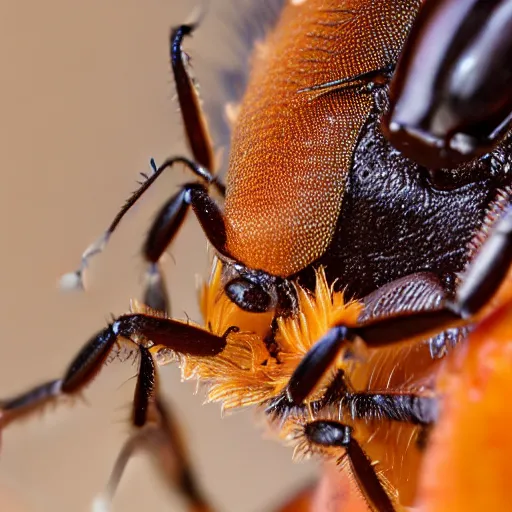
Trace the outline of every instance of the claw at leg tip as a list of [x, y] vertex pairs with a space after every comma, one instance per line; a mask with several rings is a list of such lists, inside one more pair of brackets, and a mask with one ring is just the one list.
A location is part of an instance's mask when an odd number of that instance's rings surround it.
[[84, 285], [82, 277], [82, 271], [75, 271], [64, 274], [59, 280], [58, 283], [58, 288], [67, 291], [80, 290], [84, 290]]

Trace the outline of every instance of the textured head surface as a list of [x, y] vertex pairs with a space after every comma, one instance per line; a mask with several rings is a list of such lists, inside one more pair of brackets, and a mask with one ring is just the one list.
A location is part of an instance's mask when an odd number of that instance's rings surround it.
[[395, 63], [419, 6], [420, 0], [307, 0], [288, 3], [276, 28], [256, 49], [253, 58], [253, 70], [233, 134], [225, 208], [227, 220], [228, 250], [239, 260], [249, 267], [285, 277], [295, 273], [323, 254], [332, 238], [342, 203], [345, 183], [360, 130], [372, 107], [372, 96], [361, 92], [362, 82], [356, 87], [329, 87], [319, 90], [299, 92], [304, 89], [383, 68]]

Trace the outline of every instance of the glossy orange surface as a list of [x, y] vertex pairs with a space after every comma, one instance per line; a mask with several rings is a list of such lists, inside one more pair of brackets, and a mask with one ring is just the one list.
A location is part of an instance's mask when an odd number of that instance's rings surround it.
[[422, 486], [420, 500], [423, 512], [465, 511], [472, 512], [485, 510], [504, 511], [512, 509], [512, 499], [510, 483], [510, 463], [512, 459], [512, 408], [509, 402], [512, 395], [512, 304], [508, 303], [485, 320], [468, 340], [467, 355], [461, 355], [455, 363], [456, 367], [446, 376], [442, 391], [444, 395], [442, 417], [434, 432], [431, 446], [422, 471]]

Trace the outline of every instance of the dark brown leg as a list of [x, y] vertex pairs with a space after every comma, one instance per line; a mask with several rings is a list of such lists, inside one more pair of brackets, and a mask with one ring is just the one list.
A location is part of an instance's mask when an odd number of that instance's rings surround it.
[[[151, 340], [152, 344], [162, 346], [183, 354], [202, 356], [215, 356], [225, 348], [227, 335], [235, 328], [229, 329], [222, 338], [207, 331], [179, 321], [142, 314], [130, 314], [121, 316], [104, 329], [95, 335], [86, 343], [69, 366], [63, 378], [47, 382], [11, 399], [0, 401], [0, 428], [15, 420], [32, 412], [40, 410], [46, 405], [63, 397], [78, 394], [92, 381], [101, 369], [119, 339], [129, 340], [136, 335], [138, 339]], [[137, 386], [135, 401], [137, 412], [133, 423], [140, 424], [145, 423], [146, 412], [150, 407], [147, 389], [151, 389], [151, 372], [146, 365], [141, 366], [142, 373]]]
[[357, 441], [352, 435], [352, 428], [336, 421], [315, 421], [307, 424], [304, 428], [304, 432], [308, 440], [312, 443], [319, 446], [344, 448], [352, 470], [362, 492], [371, 508], [376, 512], [395, 512], [395, 508], [391, 500], [380, 481], [374, 466], [371, 461]]
[[13, 421], [30, 413], [41, 409], [48, 404], [55, 401], [64, 396], [69, 396], [79, 392], [94, 379], [109, 355], [117, 339], [117, 334], [112, 330], [113, 324], [91, 338], [83, 347], [69, 366], [63, 378], [47, 382], [11, 399], [0, 401], [0, 426], [4, 426]]
[[[200, 181], [205, 184], [205, 191], [209, 185], [213, 185], [223, 193], [224, 187], [218, 183], [216, 179], [209, 171], [185, 157], [175, 157], [167, 160], [157, 168], [153, 166], [153, 173], [142, 182], [140, 187], [135, 191], [125, 203], [105, 232], [83, 252], [79, 269], [75, 271], [65, 275], [61, 279], [61, 287], [65, 288], [84, 287], [84, 273], [89, 264], [91, 258], [103, 252], [111, 236], [117, 228], [121, 221], [131, 208], [135, 205], [138, 200], [167, 168], [172, 168], [178, 163], [182, 163], [196, 175]], [[182, 211], [182, 215], [174, 229], [176, 232], [183, 222], [186, 211]], [[151, 270], [148, 275], [148, 281], [150, 280]], [[150, 259], [148, 263], [154, 263]]]
[[[182, 49], [183, 38], [192, 34], [196, 24], [180, 26], [171, 32], [170, 55], [179, 103], [188, 143], [193, 156], [192, 160], [185, 157], [177, 157], [167, 160], [157, 169], [152, 160], [153, 173], [149, 177], [143, 174], [144, 180], [139, 187], [126, 202], [105, 232], [83, 252], [79, 269], [64, 276], [61, 280], [61, 286], [67, 288], [84, 287], [84, 274], [91, 258], [103, 251], [110, 237], [126, 214], [144, 193], [167, 168], [173, 167], [175, 163], [183, 163], [195, 174], [206, 191], [211, 185], [223, 196], [226, 188], [211, 172], [214, 166], [212, 145], [195, 85], [187, 70], [187, 58]], [[148, 258], [149, 268], [146, 279], [147, 283], [144, 301], [152, 308], [169, 313], [169, 303], [164, 281], [158, 261], [154, 258]], [[176, 215], [168, 228], [176, 232], [182, 222], [187, 209], [177, 196], [185, 194], [183, 189], [173, 198]], [[160, 254], [164, 252], [165, 247], [160, 249]], [[172, 237], [167, 236], [168, 244]]]
[[502, 283], [509, 270], [512, 259], [512, 207], [509, 206], [502, 218], [498, 221], [493, 231], [482, 247], [467, 271], [453, 301], [442, 301], [439, 306], [430, 310], [396, 313], [364, 321], [356, 326], [335, 326], [314, 345], [298, 366], [291, 378], [287, 390], [288, 399], [294, 404], [300, 404], [306, 399], [335, 360], [346, 343], [361, 338], [369, 348], [377, 348], [400, 342], [426, 338], [451, 328], [469, 324], [477, 313], [487, 305]]
[[342, 402], [343, 408], [347, 410], [350, 415], [353, 419], [378, 420], [388, 420], [408, 423], [416, 425], [427, 426], [434, 424], [438, 416], [438, 401], [435, 397], [424, 396], [412, 393], [386, 393], [359, 392], [355, 393], [348, 393], [343, 397]]
[[265, 411], [268, 415], [276, 419], [286, 418], [290, 414], [307, 414], [309, 410], [315, 412], [335, 403], [341, 405], [342, 411], [354, 420], [361, 419], [369, 421], [374, 420], [385, 420], [403, 422], [424, 427], [428, 427], [436, 422], [438, 415], [438, 401], [435, 397], [422, 395], [415, 393], [385, 392], [353, 392], [346, 390], [338, 390], [330, 396], [330, 387], [322, 399], [316, 402], [312, 402], [307, 405], [294, 404], [289, 397], [289, 387], [287, 393], [279, 396], [268, 404]]
[[143, 257], [149, 265], [148, 277], [146, 281], [145, 302], [151, 308], [165, 311], [169, 316], [170, 310], [166, 298], [166, 293], [159, 262], [166, 249], [174, 239], [185, 218], [191, 206], [202, 227], [207, 238], [219, 253], [229, 257], [225, 249], [226, 237], [224, 218], [220, 209], [213, 199], [211, 199], [205, 186], [198, 183], [187, 183], [174, 195], [168, 200], [158, 213], [148, 234], [143, 249]]
[[190, 512], [212, 512], [213, 508], [206, 499], [196, 480], [178, 427], [168, 408], [164, 406], [160, 396], [156, 366], [149, 349], [140, 345], [140, 366], [135, 392], [132, 416], [132, 423], [137, 429], [124, 445], [116, 461], [107, 485], [103, 493], [95, 499], [94, 510], [100, 512], [108, 511], [127, 464], [133, 455], [140, 451], [149, 452], [153, 457], [155, 463], [173, 492], [178, 491], [185, 500]]
[[183, 38], [192, 35], [193, 31], [197, 28], [197, 24], [180, 25], [173, 29], [170, 36], [170, 53], [172, 69], [176, 86], [177, 95], [187, 136], [187, 141], [196, 162], [208, 169], [214, 169], [212, 145], [205, 118], [203, 114], [197, 89], [195, 84], [187, 70], [188, 58], [182, 49]]

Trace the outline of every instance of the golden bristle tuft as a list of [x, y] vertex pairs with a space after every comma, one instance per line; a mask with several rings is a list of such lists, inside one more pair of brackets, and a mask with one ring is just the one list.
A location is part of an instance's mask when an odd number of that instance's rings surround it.
[[217, 261], [209, 283], [203, 286], [200, 303], [207, 328], [216, 335], [223, 335], [229, 327], [237, 326], [241, 331], [228, 334], [226, 349], [216, 357], [180, 357], [183, 379], [197, 378], [208, 385], [208, 400], [222, 402], [224, 410], [261, 404], [278, 395], [286, 386], [294, 370], [314, 343], [334, 325], [339, 322], [351, 325], [355, 323], [363, 306], [357, 302], [344, 303], [342, 292], [335, 292], [328, 286], [323, 268], [317, 270], [317, 281], [314, 295], [299, 286], [296, 287], [299, 308], [295, 316], [277, 319], [278, 328], [275, 339], [280, 349], [278, 362], [269, 353], [263, 337], [270, 332], [273, 313], [257, 314], [244, 312], [230, 301], [223, 292], [221, 281], [222, 264]]
[[[266, 406], [272, 399], [279, 398], [297, 367], [316, 342], [337, 324], [356, 325], [363, 307], [361, 302], [345, 302], [343, 295], [328, 284], [323, 267], [316, 270], [316, 283], [314, 294], [296, 284], [297, 312], [291, 317], [278, 317], [274, 340], [279, 348], [277, 359], [271, 356], [264, 339], [271, 331], [274, 312], [263, 314], [246, 313], [230, 301], [224, 293], [222, 279], [222, 263], [216, 262], [210, 281], [201, 288], [200, 301], [206, 329], [222, 337], [230, 327], [235, 326], [241, 330], [228, 334], [224, 351], [216, 356], [202, 357], [183, 356], [163, 346], [154, 346], [150, 348], [157, 364], [162, 365], [177, 361], [181, 368], [183, 379], [195, 379], [206, 385], [208, 401], [220, 402], [225, 411], [249, 406]], [[415, 486], [409, 475], [418, 473], [422, 455], [417, 441], [421, 433], [417, 426], [396, 422], [383, 422], [380, 418], [364, 419], [353, 418], [344, 408], [341, 399], [324, 405], [320, 409], [310, 406], [311, 402], [317, 402], [323, 397], [335, 374], [342, 368], [354, 389], [361, 391], [392, 392], [396, 390], [425, 391], [428, 382], [420, 375], [419, 379], [412, 379], [409, 371], [411, 359], [430, 361], [429, 344], [423, 344], [420, 353], [406, 345], [366, 351], [361, 362], [357, 357], [345, 358], [343, 349], [329, 371], [308, 398], [304, 407], [293, 408], [270, 418], [268, 434], [279, 437], [295, 447], [295, 458], [321, 455], [339, 461], [340, 449], [312, 446], [303, 434], [304, 425], [313, 420], [337, 420], [354, 428], [358, 441], [371, 459], [379, 462], [377, 469], [380, 481], [395, 501], [397, 484], [403, 488], [400, 498], [408, 502], [412, 501]], [[134, 301], [131, 311], [155, 315], [159, 314]], [[354, 356], [355, 345], [351, 344], [349, 348]], [[396, 461], [396, 453], [402, 454], [401, 459]]]

